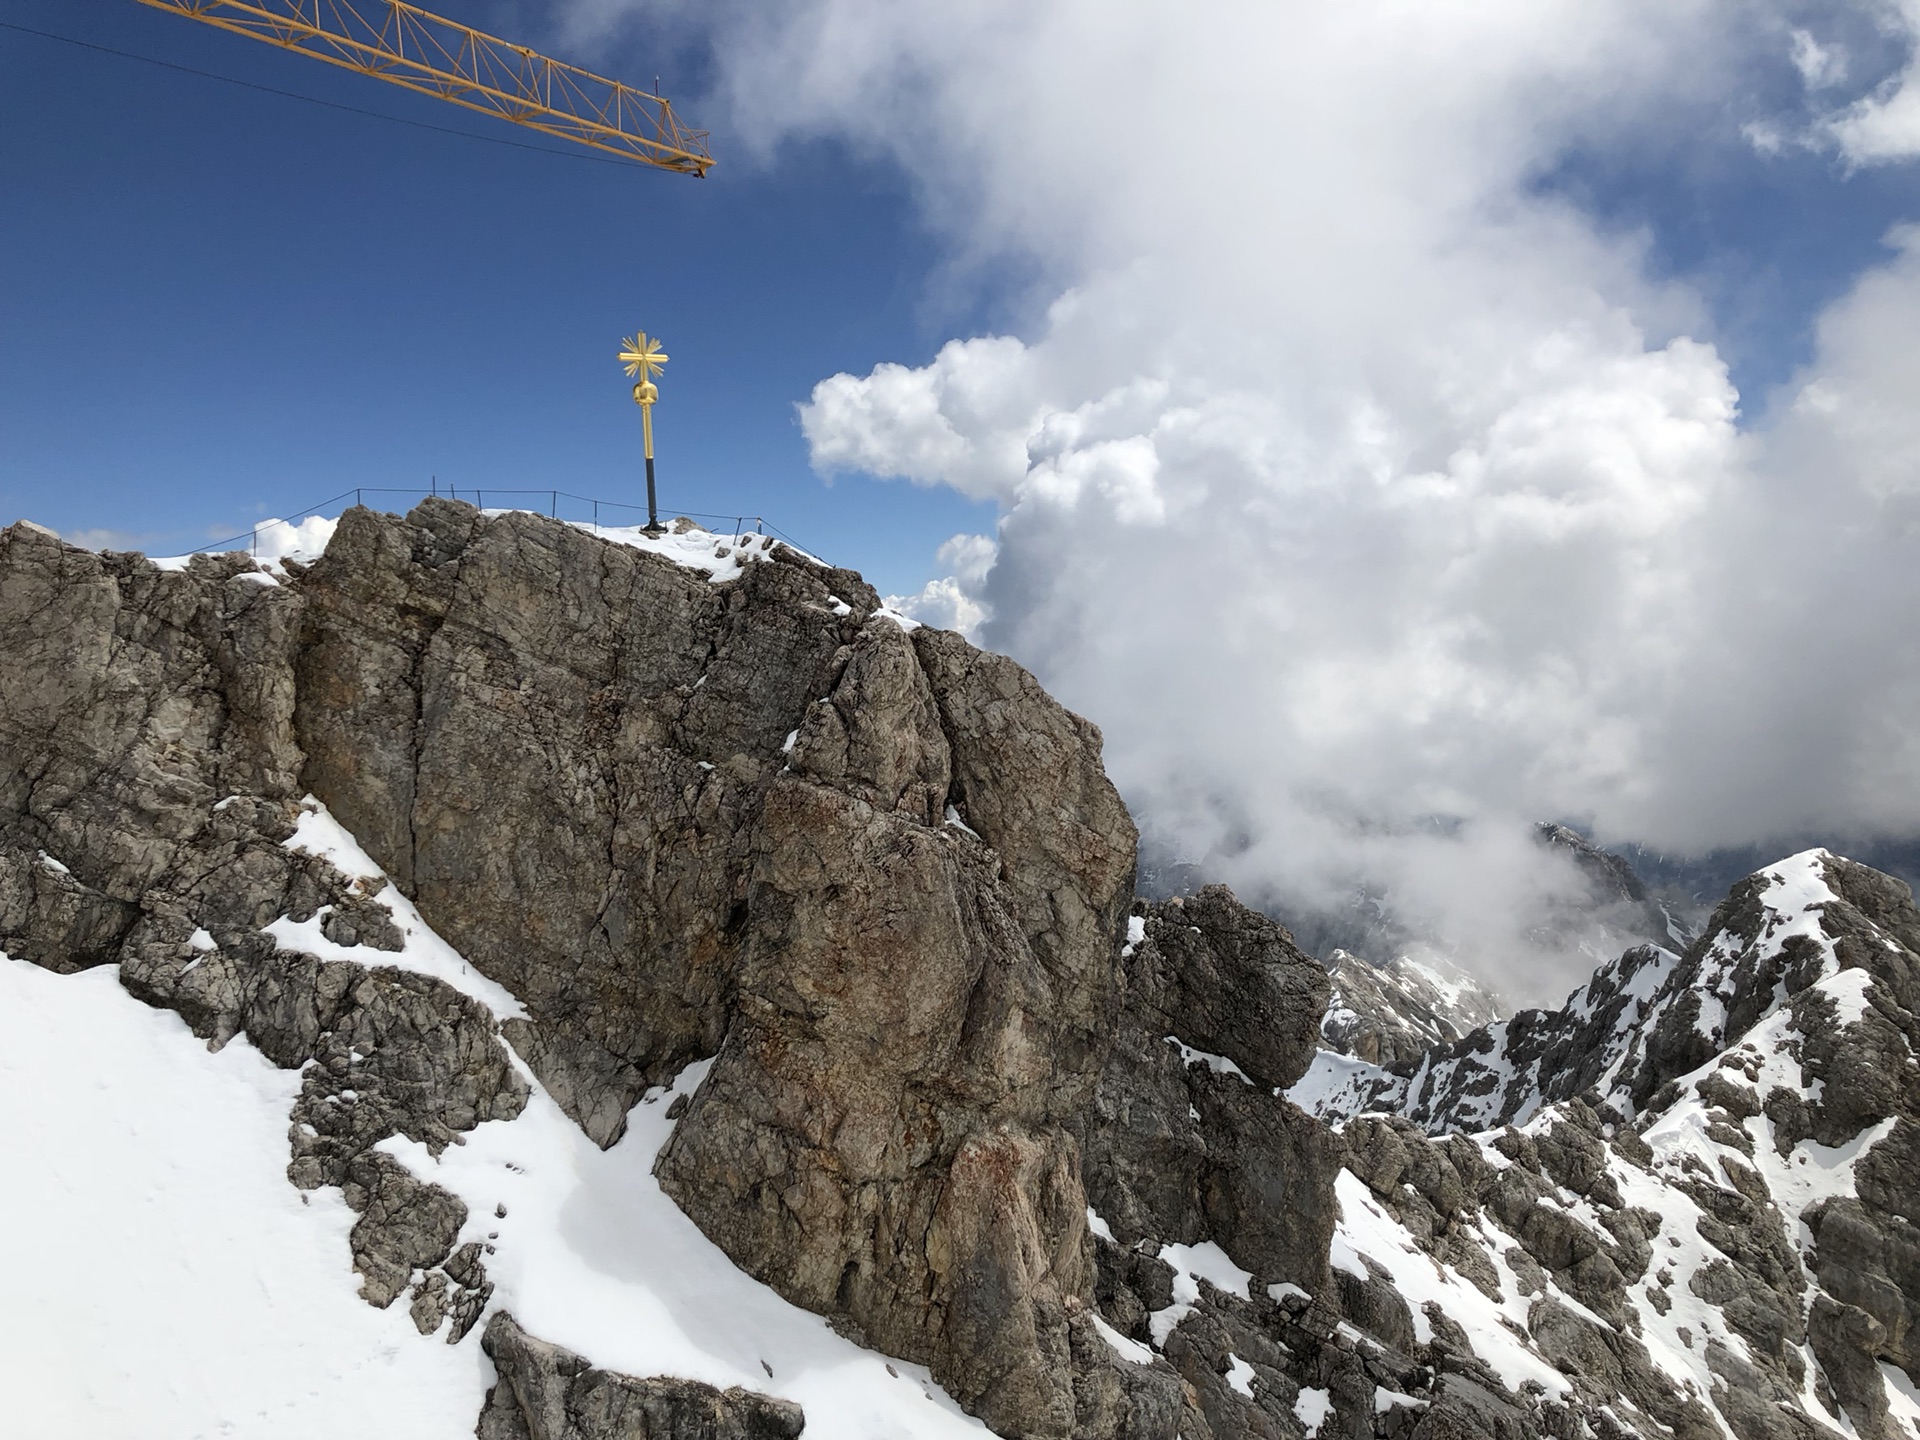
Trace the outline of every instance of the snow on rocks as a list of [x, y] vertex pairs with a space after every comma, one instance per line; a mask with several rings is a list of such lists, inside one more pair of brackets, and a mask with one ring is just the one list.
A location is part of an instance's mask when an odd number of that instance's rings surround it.
[[1245, 1297], [1251, 1294], [1252, 1274], [1238, 1266], [1219, 1245], [1210, 1240], [1192, 1246], [1173, 1244], [1161, 1247], [1159, 1258], [1173, 1268], [1172, 1304], [1152, 1313], [1149, 1321], [1154, 1347], [1163, 1349], [1171, 1332], [1192, 1312], [1201, 1295], [1199, 1281], [1203, 1279], [1227, 1294]]
[[[1502, 1276], [1498, 1301], [1423, 1250], [1408, 1230], [1377, 1201], [1364, 1183], [1347, 1170], [1336, 1181], [1341, 1213], [1330, 1259], [1333, 1266], [1366, 1281], [1372, 1277], [1366, 1261], [1379, 1265], [1408, 1306], [1418, 1342], [1431, 1342], [1434, 1328], [1425, 1307], [1431, 1304], [1466, 1331], [1477, 1355], [1514, 1391], [1532, 1383], [1549, 1395], [1564, 1396], [1573, 1388], [1565, 1376], [1538, 1356], [1515, 1332], [1523, 1334], [1530, 1302], [1509, 1271]], [[1489, 1250], [1496, 1249], [1484, 1227], [1473, 1237]]]
[[1403, 1106], [1407, 1080], [1374, 1064], [1321, 1047], [1304, 1076], [1285, 1092], [1288, 1099], [1305, 1111], [1338, 1127], [1347, 1117], [1377, 1111], [1396, 1112]]
[[817, 564], [824, 563], [768, 535], [749, 532], [730, 536], [718, 535], [682, 518], [653, 533], [641, 526], [625, 527], [594, 526], [586, 522], [573, 522], [578, 527], [608, 541], [652, 553], [686, 568], [706, 573], [713, 584], [736, 580], [748, 565], [767, 559], [778, 546]]
[[1330, 1391], [1323, 1388], [1303, 1388], [1298, 1392], [1292, 1412], [1304, 1428], [1306, 1440], [1314, 1440], [1324, 1422], [1333, 1409]]
[[[1898, 1264], [1888, 1203], [1911, 1208], [1920, 1197], [1908, 1155], [1914, 1119], [1890, 1077], [1913, 1063], [1914, 1016], [1896, 1005], [1920, 973], [1920, 957], [1907, 947], [1920, 924], [1903, 886], [1818, 850], [1769, 867], [1738, 885], [1685, 956], [1643, 945], [1605, 966], [1557, 1012], [1523, 1012], [1429, 1055], [1410, 1077], [1404, 1111], [1433, 1131], [1508, 1121], [1504, 1128], [1432, 1142], [1404, 1119], [1350, 1113], [1344, 1128], [1354, 1157], [1339, 1183], [1342, 1216], [1332, 1261], [1343, 1274], [1387, 1281], [1415, 1314], [1428, 1303], [1465, 1328], [1477, 1353], [1512, 1385], [1528, 1364], [1592, 1385], [1580, 1353], [1602, 1342], [1615, 1357], [1614, 1410], [1661, 1428], [1702, 1423], [1741, 1436], [1797, 1433], [1780, 1415], [1851, 1435], [1904, 1416], [1906, 1371], [1859, 1366], [1854, 1334], [1900, 1324], [1872, 1267]], [[1319, 1063], [1294, 1093], [1329, 1114], [1384, 1094]]]
[[485, 1123], [436, 1158], [422, 1145], [395, 1137], [381, 1146], [419, 1178], [461, 1196], [469, 1214], [459, 1242], [483, 1245], [496, 1308], [507, 1310], [531, 1333], [589, 1358], [600, 1367], [640, 1376], [668, 1374], [724, 1387], [735, 1385], [795, 1401], [806, 1411], [809, 1433], [863, 1440], [941, 1440], [987, 1433], [935, 1386], [924, 1368], [862, 1348], [835, 1333], [825, 1319], [790, 1304], [738, 1270], [663, 1192], [651, 1172], [682, 1103], [699, 1087], [711, 1060], [690, 1064], [669, 1086], [653, 1089], [631, 1110], [624, 1139], [603, 1152], [538, 1087], [518, 1119]]
[[1163, 1038], [1178, 1051], [1183, 1066], [1202, 1064], [1215, 1073], [1234, 1076], [1250, 1087], [1254, 1083], [1234, 1061], [1224, 1056], [1197, 1049], [1184, 1043], [1177, 1036], [1169, 1034]]
[[362, 1434], [389, 1440], [450, 1440], [468, 1434], [491, 1376], [475, 1344], [454, 1348], [421, 1340], [403, 1306], [379, 1311], [361, 1301], [348, 1259], [353, 1215], [336, 1189], [303, 1193], [286, 1182], [287, 1115], [302, 1082], [241, 1040], [212, 1055], [172, 1014], [141, 1004], [123, 990], [111, 965], [65, 977], [0, 955], [0, 1145], [9, 1178], [0, 1201], [0, 1259], [8, 1302], [0, 1316], [0, 1358], [9, 1433], [36, 1436], [272, 1435], [277, 1440], [324, 1440]]
[[294, 833], [284, 843], [288, 849], [325, 858], [391, 916], [404, 941], [400, 951], [388, 951], [366, 944], [342, 945], [327, 937], [325, 929], [332, 908], [324, 906], [301, 922], [282, 915], [263, 928], [281, 949], [308, 954], [324, 960], [346, 960], [366, 966], [390, 966], [430, 975], [485, 1005], [498, 1019], [525, 1018], [526, 1010], [511, 993], [476, 970], [426, 924], [411, 901], [407, 899], [318, 800], [309, 794], [303, 801]]
[[[766, 560], [777, 547], [824, 568], [826, 563], [792, 545], [760, 532], [719, 535], [683, 517], [650, 532], [645, 526], [606, 526], [586, 521], [566, 523], [613, 543], [643, 550], [687, 568], [705, 573], [716, 585], [738, 578], [747, 565]], [[315, 515], [298, 521], [264, 519], [243, 540], [256, 568], [242, 573], [237, 578], [273, 586], [286, 577], [288, 562], [307, 565], [321, 557], [339, 524], [339, 519]], [[151, 563], [163, 570], [185, 571], [194, 555], [153, 557]], [[852, 614], [852, 606], [834, 596], [830, 601], [837, 615]], [[480, 513], [491, 517], [528, 512], [507, 508], [487, 508]], [[918, 624], [895, 612], [888, 615], [909, 628]]]

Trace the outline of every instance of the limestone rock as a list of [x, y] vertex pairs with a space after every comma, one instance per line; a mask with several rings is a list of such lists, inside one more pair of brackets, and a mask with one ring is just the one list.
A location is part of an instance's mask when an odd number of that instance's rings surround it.
[[[1285, 1097], [1312, 1060], [1330, 980], [1281, 927], [1219, 890], [1132, 903], [1136, 832], [1101, 767], [1099, 734], [1012, 664], [939, 631], [900, 629], [860, 579], [776, 548], [726, 583], [552, 520], [432, 501], [405, 518], [351, 510], [319, 563], [276, 578], [231, 555], [171, 568], [77, 550], [28, 525], [0, 532], [0, 948], [60, 971], [117, 962], [124, 986], [218, 1046], [239, 1035], [303, 1078], [289, 1124], [289, 1180], [339, 1189], [357, 1216], [349, 1245], [365, 1296], [458, 1343], [491, 1303], [484, 1243], [460, 1243], [466, 1208], [379, 1147], [397, 1136], [437, 1151], [528, 1103], [517, 1054], [596, 1142], [614, 1144], [641, 1092], [711, 1058], [657, 1163], [661, 1185], [738, 1265], [855, 1338], [919, 1363], [996, 1432], [1022, 1440], [1224, 1440], [1228, 1436], [1606, 1440], [1805, 1440], [1837, 1424], [1896, 1440], [1895, 1371], [1920, 1368], [1920, 913], [1899, 883], [1829, 855], [1798, 856], [1737, 886], [1698, 941], [1635, 946], [1568, 999], [1392, 1055], [1391, 1113], [1316, 1120]], [[482, 1440], [760, 1440], [800, 1433], [799, 1411], [764, 1395], [606, 1372], [493, 1314], [485, 1340], [500, 1376], [479, 1424]], [[308, 791], [324, 801], [435, 928], [527, 1011], [509, 1023], [444, 981], [390, 965], [406, 942], [383, 884], [291, 847]], [[1656, 924], [1631, 876], [1581, 850], [1594, 885]]]
[[804, 1431], [804, 1417], [797, 1405], [736, 1387], [723, 1390], [696, 1382], [665, 1377], [638, 1378], [598, 1369], [576, 1354], [528, 1335], [506, 1311], [496, 1311], [486, 1326], [482, 1342], [499, 1376], [489, 1393], [477, 1427], [477, 1440], [794, 1440]]

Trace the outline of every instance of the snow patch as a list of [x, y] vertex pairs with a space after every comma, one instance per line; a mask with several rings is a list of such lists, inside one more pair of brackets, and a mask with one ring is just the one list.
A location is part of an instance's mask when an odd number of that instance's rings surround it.
[[[723, 537], [682, 519], [652, 534], [644, 526], [596, 526], [590, 522], [568, 522], [609, 542], [652, 553], [684, 568], [705, 573], [713, 584], [725, 583], [738, 578], [747, 565], [766, 560], [780, 543], [770, 536], [752, 533]], [[823, 563], [793, 547], [786, 547], [817, 565]], [[489, 509], [485, 514], [495, 516], [513, 512]]]
[[1314, 1440], [1320, 1428], [1333, 1409], [1330, 1390], [1315, 1388], [1302, 1388], [1296, 1397], [1293, 1409], [1295, 1416], [1304, 1427], [1306, 1440]]
[[1235, 1075], [1245, 1084], [1252, 1086], [1253, 1082], [1236, 1063], [1225, 1057], [1188, 1046], [1173, 1035], [1166, 1035], [1165, 1040], [1180, 1052], [1183, 1065], [1189, 1067], [1195, 1064], [1204, 1064], [1215, 1073]]
[[1139, 1365], [1151, 1365], [1156, 1357], [1152, 1349], [1120, 1333], [1095, 1313], [1092, 1318], [1096, 1329], [1120, 1357], [1127, 1362]]
[[1229, 1352], [1228, 1358], [1231, 1363], [1224, 1377], [1229, 1386], [1250, 1400], [1253, 1396], [1252, 1382], [1255, 1377], [1255, 1372], [1251, 1364], [1237, 1355]]
[[1171, 1244], [1163, 1246], [1158, 1256], [1175, 1270], [1172, 1287], [1173, 1304], [1150, 1314], [1149, 1324], [1155, 1348], [1162, 1347], [1172, 1332], [1192, 1311], [1200, 1296], [1199, 1283], [1202, 1278], [1223, 1292], [1250, 1298], [1253, 1275], [1236, 1264], [1217, 1243], [1208, 1241], [1194, 1246]]
[[301, 1083], [298, 1072], [278, 1069], [242, 1038], [211, 1054], [175, 1015], [140, 1004], [120, 987], [114, 965], [61, 976], [0, 954], [0, 1148], [15, 1179], [0, 1202], [0, 1258], [9, 1302], [0, 1321], [0, 1365], [9, 1434], [71, 1437], [244, 1435], [306, 1440], [365, 1434], [387, 1440], [450, 1440], [470, 1434], [492, 1374], [474, 1339], [456, 1348], [421, 1339], [402, 1304], [378, 1311], [359, 1298], [347, 1238], [356, 1218], [335, 1189], [304, 1195], [285, 1179], [288, 1117]]

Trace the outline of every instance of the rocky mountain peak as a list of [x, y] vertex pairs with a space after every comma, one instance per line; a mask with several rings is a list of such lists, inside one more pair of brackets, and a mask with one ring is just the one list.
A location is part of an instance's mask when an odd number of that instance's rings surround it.
[[[338, 1266], [369, 1306], [464, 1350], [470, 1404], [417, 1432], [513, 1440], [1006, 1435], [1021, 1440], [1524, 1437], [1900, 1435], [1920, 1418], [1913, 1396], [1920, 914], [1899, 882], [1815, 850], [1736, 885], [1698, 940], [1628, 947], [1556, 1009], [1474, 1017], [1484, 995], [1421, 963], [1319, 962], [1225, 889], [1134, 899], [1135, 827], [1101, 766], [1099, 734], [1010, 661], [889, 615], [861, 579], [776, 544], [679, 532], [668, 546], [434, 499], [405, 517], [350, 510], [310, 564], [90, 553], [25, 524], [1, 532], [0, 986], [26, 997], [108, 966], [155, 1023], [263, 1057], [297, 1211], [345, 1211]], [[1397, 1026], [1347, 1034], [1373, 1061], [1318, 1048], [1362, 995]], [[1614, 865], [1574, 856], [1621, 906], [1646, 905]]]
[[1333, 985], [1331, 1000], [1320, 1030], [1323, 1047], [1396, 1073], [1413, 1068], [1428, 1051], [1499, 1019], [1506, 1011], [1501, 999], [1442, 956], [1433, 955], [1419, 959], [1403, 954], [1382, 965], [1337, 947], [1325, 959]]

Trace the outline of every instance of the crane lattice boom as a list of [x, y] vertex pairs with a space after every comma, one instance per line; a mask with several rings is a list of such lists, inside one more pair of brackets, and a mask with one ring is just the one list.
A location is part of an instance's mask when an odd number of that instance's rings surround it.
[[430, 13], [404, 0], [139, 0], [146, 4], [293, 50], [561, 138], [664, 169], [702, 176], [713, 163], [705, 143], [708, 132], [682, 127], [666, 99], [555, 60]]

